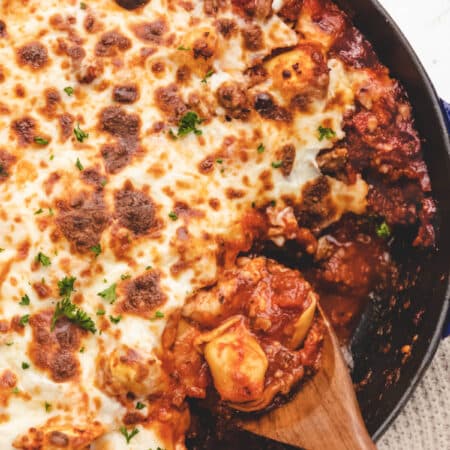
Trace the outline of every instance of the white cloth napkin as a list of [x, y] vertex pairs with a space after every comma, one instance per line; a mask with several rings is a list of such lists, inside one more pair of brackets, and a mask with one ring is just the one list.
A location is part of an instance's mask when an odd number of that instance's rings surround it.
[[378, 450], [450, 450], [450, 336], [441, 343], [433, 360], [424, 377], [419, 384], [404, 409], [387, 431], [377, 443]]

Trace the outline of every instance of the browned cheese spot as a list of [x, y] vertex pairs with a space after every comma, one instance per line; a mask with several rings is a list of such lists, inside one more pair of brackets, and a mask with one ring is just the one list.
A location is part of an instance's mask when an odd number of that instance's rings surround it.
[[38, 70], [43, 68], [48, 62], [48, 52], [45, 46], [38, 42], [32, 42], [23, 46], [17, 50], [18, 63], [21, 65], [26, 66], [34, 70]]
[[120, 103], [129, 104], [133, 103], [137, 100], [139, 95], [138, 86], [135, 84], [127, 84], [125, 85], [118, 85], [113, 88], [113, 100]]
[[16, 160], [15, 156], [7, 152], [6, 150], [0, 149], [0, 183], [6, 180], [10, 173], [10, 170]]
[[255, 96], [254, 105], [255, 110], [264, 118], [277, 121], [288, 122], [292, 121], [292, 114], [286, 109], [276, 104], [273, 98], [269, 93], [265, 92], [261, 92]]
[[228, 38], [235, 34], [237, 30], [237, 26], [235, 22], [231, 19], [218, 19], [216, 25], [216, 27], [219, 33], [226, 38]]
[[7, 33], [6, 26], [5, 22], [2, 20], [0, 20], [0, 38], [4, 38], [7, 37]]
[[86, 183], [95, 187], [99, 189], [103, 188], [104, 185], [107, 180], [105, 176], [100, 173], [99, 171], [94, 168], [85, 168], [81, 173], [81, 179]]
[[219, 104], [226, 109], [227, 115], [233, 118], [245, 120], [249, 117], [251, 109], [250, 103], [248, 99], [245, 87], [239, 83], [235, 82], [225, 82], [217, 89], [217, 96]]
[[131, 48], [132, 45], [131, 40], [117, 31], [110, 31], [103, 34], [97, 44], [96, 43], [95, 52], [96, 56], [103, 57], [113, 57], [118, 55], [118, 52], [123, 52]]
[[62, 233], [74, 246], [78, 251], [83, 252], [87, 251], [92, 247], [98, 244], [102, 233], [109, 223], [109, 216], [104, 203], [101, 193], [97, 192], [90, 194], [82, 192], [67, 200], [60, 200], [56, 203], [59, 210], [56, 221]]
[[179, 93], [177, 86], [174, 84], [170, 84], [170, 85], [156, 89], [155, 94], [155, 101], [157, 105], [162, 111], [168, 115], [171, 122], [177, 122], [182, 115], [187, 112], [188, 108], [182, 99]]
[[168, 32], [168, 26], [164, 20], [155, 20], [157, 21], [142, 23], [134, 26], [133, 29], [134, 34], [140, 39], [144, 41], [151, 42], [156, 44], [160, 44], [163, 42], [163, 38], [164, 34]]
[[141, 234], [145, 233], [158, 225], [156, 218], [155, 207], [153, 201], [144, 193], [133, 189], [131, 183], [127, 183], [123, 189], [117, 191], [114, 198], [115, 202], [116, 217], [121, 225], [137, 234]]
[[32, 143], [34, 139], [35, 135], [36, 127], [36, 122], [33, 118], [29, 117], [24, 117], [13, 121], [11, 127], [13, 131], [16, 135], [21, 146], [26, 146]]
[[138, 144], [140, 128], [141, 125], [139, 116], [136, 114], [129, 114], [120, 106], [112, 106], [103, 109], [100, 115], [99, 126], [100, 130], [107, 133], [116, 138], [116, 142], [107, 144], [103, 146], [101, 152], [105, 162], [105, 168], [108, 173], [116, 173], [128, 164], [137, 148]]
[[289, 176], [292, 170], [296, 155], [296, 150], [293, 144], [285, 144], [278, 152], [277, 150], [276, 156], [277, 160], [282, 161], [281, 170], [284, 176]]
[[65, 142], [68, 139], [73, 135], [73, 131], [75, 119], [72, 115], [68, 113], [64, 113], [59, 116], [60, 139], [61, 142]]
[[160, 277], [155, 271], [149, 271], [148, 273], [136, 278], [128, 283], [126, 289], [126, 297], [119, 306], [121, 311], [133, 314], [143, 315], [146, 317], [152, 317], [154, 310], [164, 304], [167, 298], [160, 287]]
[[257, 51], [263, 49], [263, 34], [261, 29], [257, 24], [253, 24], [248, 26], [242, 30], [242, 34], [244, 43], [244, 47], [248, 50], [253, 51]]
[[32, 340], [29, 346], [29, 354], [32, 361], [38, 368], [49, 372], [52, 379], [57, 382], [64, 382], [74, 378], [80, 373], [80, 366], [77, 356], [80, 346], [81, 337], [87, 333], [72, 323], [65, 317], [58, 319], [54, 331], [50, 331], [53, 310], [46, 310], [31, 316], [29, 322], [32, 329]]

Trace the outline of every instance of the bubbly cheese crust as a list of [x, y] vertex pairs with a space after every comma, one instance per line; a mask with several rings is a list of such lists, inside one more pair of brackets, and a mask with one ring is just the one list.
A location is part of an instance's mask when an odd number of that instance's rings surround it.
[[[256, 214], [266, 217], [269, 238], [279, 246], [291, 238], [289, 224], [300, 227], [291, 210], [302, 203], [304, 192], [320, 180], [328, 189], [328, 213], [317, 229], [331, 224], [347, 212], [364, 213], [368, 186], [359, 175], [348, 183], [321, 174], [315, 157], [344, 138], [344, 117], [355, 110], [355, 92], [374, 75], [369, 69], [348, 66], [341, 58], [329, 56], [327, 38], [306, 12], [299, 20], [291, 20], [285, 9], [299, 7], [290, 1], [267, 2], [265, 13], [249, 14], [243, 2], [152, 0], [136, 10], [126, 10], [112, 0], [81, 2], [74, 0], [5, 0], [0, 5], [0, 448], [89, 448], [93, 450], [183, 448], [188, 411], [181, 402], [177, 410], [155, 408], [168, 386], [160, 352], [162, 332], [171, 313], [181, 308], [191, 293], [216, 282], [219, 273], [242, 251], [249, 250], [256, 233], [249, 223]], [[76, 277], [71, 301], [95, 322], [95, 334], [62, 317], [51, 332], [51, 320], [61, 295], [58, 282], [67, 277]], [[125, 434], [135, 431], [128, 447]], [[266, 364], [259, 348], [260, 366]], [[210, 358], [218, 358], [211, 346]], [[254, 338], [244, 337], [252, 347]]]

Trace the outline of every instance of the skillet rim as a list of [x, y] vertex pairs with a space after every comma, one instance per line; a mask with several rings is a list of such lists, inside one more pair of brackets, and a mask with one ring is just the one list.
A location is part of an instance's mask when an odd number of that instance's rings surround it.
[[[418, 86], [417, 90], [423, 92], [429, 102], [433, 112], [433, 117], [428, 120], [433, 122], [443, 146], [435, 158], [439, 159], [443, 158], [446, 165], [447, 178], [444, 182], [445, 188], [450, 192], [450, 133], [438, 95], [424, 67], [412, 46], [397, 24], [378, 0], [332, 0], [348, 14], [355, 25], [375, 48], [376, 53], [391, 72], [392, 68], [390, 63], [384, 61], [383, 54], [377, 47], [381, 37], [377, 38], [371, 33], [360, 22], [358, 15], [364, 14], [364, 7], [372, 9], [370, 12], [379, 16], [374, 21], [379, 22], [383, 21], [386, 29], [383, 33], [393, 39], [393, 44], [400, 47], [399, 51], [404, 54], [406, 58], [412, 62], [413, 68], [419, 77], [415, 80]], [[450, 282], [449, 267], [446, 271], [446, 288], [444, 293], [438, 318], [432, 335], [425, 352], [415, 373], [410, 379], [405, 379], [406, 387], [393, 408], [381, 422], [372, 434], [373, 441], [378, 441], [391, 425], [407, 403], [427, 370], [436, 352], [441, 339], [447, 315], [450, 311]], [[446, 232], [450, 234], [450, 222], [443, 217], [441, 223], [448, 226], [440, 230], [441, 235]], [[413, 88], [399, 76], [394, 75], [410, 94]], [[430, 170], [430, 176], [432, 183], [434, 178]], [[443, 213], [449, 216], [449, 212], [444, 209]], [[413, 109], [418, 107], [411, 101]], [[426, 137], [422, 131], [422, 137]]]

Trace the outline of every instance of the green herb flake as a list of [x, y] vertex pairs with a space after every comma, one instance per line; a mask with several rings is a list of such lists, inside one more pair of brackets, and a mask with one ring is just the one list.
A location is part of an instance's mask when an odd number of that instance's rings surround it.
[[100, 183], [102, 187], [105, 187], [107, 183], [107, 179], [106, 181], [105, 179], [100, 182]]
[[52, 407], [52, 406], [49, 402], [45, 402], [44, 406], [45, 408], [45, 410], [48, 414], [51, 411]]
[[26, 362], [22, 362], [21, 366], [23, 370], [25, 370], [29, 368], [30, 368], [30, 364]]
[[109, 318], [112, 323], [117, 324], [121, 321], [122, 317], [121, 315], [120, 315], [116, 317], [115, 317], [111, 315], [110, 314]]
[[142, 403], [138, 401], [136, 404], [136, 409], [141, 410], [145, 408], [145, 405]]
[[[83, 141], [89, 137], [89, 134], [85, 132], [81, 129], [79, 124], [73, 129], [74, 133], [77, 140], [82, 143]], [[81, 168], [80, 170], [82, 170]]]
[[182, 45], [180, 45], [177, 49], [177, 50], [184, 51], [190, 51], [191, 49], [190, 47], [186, 47]]
[[16, 387], [12, 389], [12, 393], [15, 394], [19, 394], [19, 392], [20, 392], [18, 387]]
[[275, 161], [271, 163], [272, 167], [276, 169], [280, 168], [281, 166], [282, 168], [283, 162], [284, 161]]
[[119, 431], [125, 437], [127, 444], [129, 444], [132, 438], [139, 433], [139, 429], [135, 428], [130, 432], [129, 433], [125, 426], [122, 426]]
[[54, 155], [52, 153], [49, 158], [50, 162], [51, 161], [54, 159]]
[[50, 258], [41, 252], [40, 251], [36, 257], [35, 256], [35, 261], [41, 264], [42, 266], [47, 267], [51, 265], [51, 261]]
[[43, 213], [43, 209], [41, 208], [40, 208], [34, 212], [34, 215], [38, 215]]
[[117, 297], [116, 292], [116, 283], [114, 283], [106, 289], [96, 294], [111, 304], [115, 302]]
[[102, 316], [106, 314], [106, 311], [104, 310], [98, 310], [96, 313], [97, 316]]
[[196, 127], [201, 124], [204, 120], [199, 118], [195, 112], [189, 111], [180, 119], [178, 126], [178, 130], [176, 134], [171, 130], [169, 130], [169, 134], [174, 138], [181, 137], [185, 136], [192, 132], [196, 135], [201, 135], [203, 131]]
[[52, 208], [49, 208], [48, 211], [49, 216], [53, 216], [54, 214], [54, 212]]
[[87, 4], [85, 2], [81, 2], [80, 5], [80, 9], [85, 10], [87, 9]]
[[261, 142], [257, 148], [257, 152], [260, 154], [264, 152], [265, 151], [265, 147]]
[[77, 168], [81, 171], [85, 170], [84, 169], [84, 167], [81, 162], [79, 158], [78, 157], [75, 164]]
[[81, 347], [79, 351], [80, 353], [84, 353], [85, 351], [85, 347]]
[[129, 273], [125, 273], [120, 276], [121, 280], [126, 280], [132, 277], [131, 276]]
[[158, 310], [158, 311], [155, 312], [154, 316], [151, 320], [153, 321], [159, 319], [161, 319], [165, 317], [164, 313]]
[[39, 145], [46, 146], [44, 145], [48, 145], [49, 141], [43, 137], [37, 136], [35, 137], [34, 138], [34, 142]]
[[389, 226], [386, 222], [382, 222], [381, 224], [376, 227], [376, 233], [378, 237], [385, 239], [389, 238], [391, 235], [391, 230]]
[[0, 253], [4, 252], [6, 250], [4, 248], [0, 248]]
[[216, 158], [216, 163], [221, 164], [223, 163], [223, 159], [219, 158], [217, 160]]
[[10, 341], [5, 343], [7, 346], [11, 346], [15, 343], [13, 341]]
[[145, 270], [152, 270], [152, 266], [150, 265], [149, 265], [145, 267]]
[[319, 126], [318, 131], [318, 135], [319, 141], [322, 141], [324, 139], [331, 139], [336, 136], [336, 134], [334, 130], [330, 128], [326, 127]]
[[51, 330], [53, 331], [55, 327], [57, 320], [62, 317], [66, 317], [81, 328], [89, 331], [93, 333], [97, 331], [94, 321], [82, 310], [78, 307], [72, 303], [68, 297], [67, 297], [57, 303], [54, 314], [52, 318], [51, 325]]
[[96, 245], [90, 248], [90, 249], [95, 255], [95, 257], [99, 256], [102, 251], [101, 245], [100, 243]]
[[72, 96], [74, 93], [74, 89], [71, 87], [69, 86], [64, 88], [64, 92], [69, 96]]
[[30, 316], [31, 315], [27, 314], [25, 315], [24, 315], [20, 318], [19, 323], [23, 328], [27, 323], [28, 325], [29, 321]]
[[28, 295], [26, 294], [21, 297], [21, 302], [20, 300], [19, 305], [23, 306], [27, 306], [30, 305], [30, 299]]
[[178, 219], [178, 215], [173, 211], [171, 211], [168, 215], [168, 216], [171, 220], [176, 221]]
[[69, 277], [65, 276], [63, 279], [59, 280], [57, 284], [59, 289], [59, 295], [63, 297], [70, 296], [73, 291], [74, 293], [74, 284], [76, 280], [76, 277]]
[[201, 80], [201, 84], [202, 83], [206, 84], [208, 79], [215, 73], [214, 70], [209, 70], [205, 75], [203, 79]]

